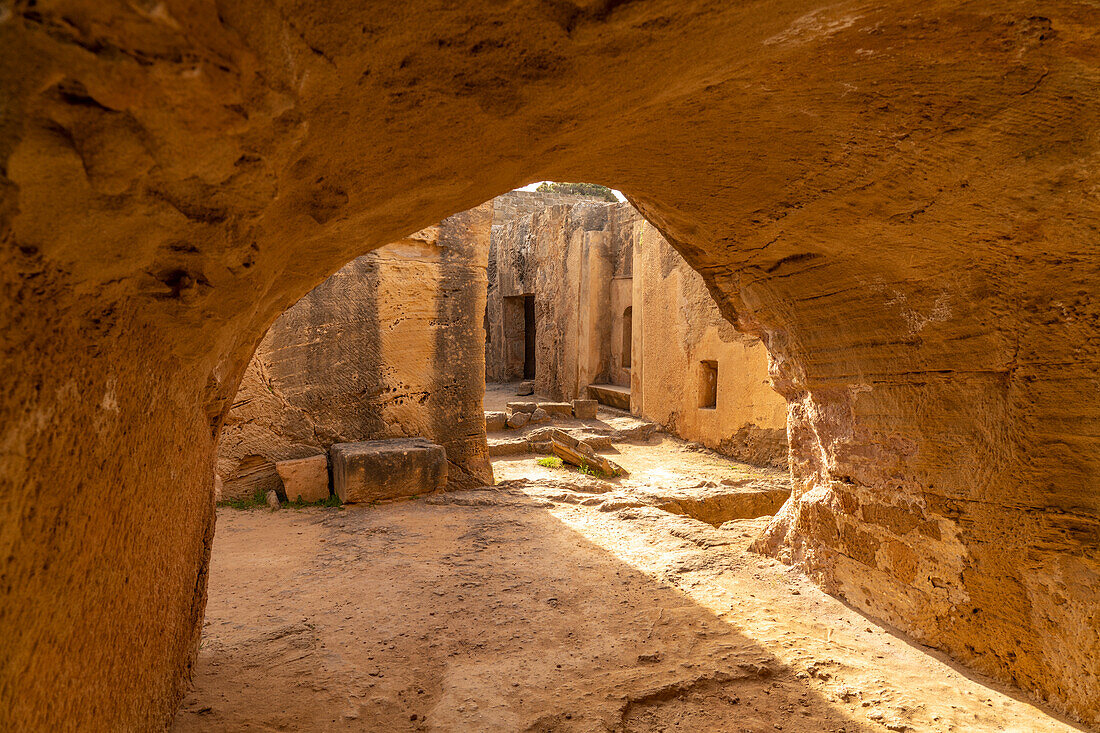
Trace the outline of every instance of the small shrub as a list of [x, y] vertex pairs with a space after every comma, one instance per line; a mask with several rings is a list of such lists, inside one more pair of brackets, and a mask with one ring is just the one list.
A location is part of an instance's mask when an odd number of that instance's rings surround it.
[[298, 500], [287, 502], [287, 506], [294, 508], [316, 507], [333, 508], [339, 508], [343, 509], [343, 505], [339, 498], [336, 494], [332, 494], [325, 499], [312, 502], [307, 502]]
[[[250, 496], [245, 498], [221, 500], [216, 504], [221, 507], [227, 507], [240, 510], [248, 510], [267, 506], [265, 489], [258, 489]], [[328, 498], [314, 502], [307, 502], [299, 500], [284, 502], [283, 506], [294, 508], [314, 507], [343, 508], [342, 503], [337, 495], [331, 494]]]
[[537, 465], [545, 467], [555, 469], [561, 468], [564, 465], [562, 459], [556, 456], [548, 456], [537, 460]]
[[578, 472], [589, 476], [597, 477], [601, 474], [598, 470], [593, 468], [586, 463], [582, 463], [577, 469]]
[[262, 506], [266, 506], [266, 491], [261, 488], [255, 491], [251, 496], [243, 498], [232, 499], [228, 499], [218, 502], [218, 506], [228, 507], [240, 510], [244, 510], [256, 508]]

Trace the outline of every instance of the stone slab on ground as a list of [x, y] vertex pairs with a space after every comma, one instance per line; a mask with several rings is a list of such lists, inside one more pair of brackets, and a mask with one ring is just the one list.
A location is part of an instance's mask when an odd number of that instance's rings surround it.
[[530, 418], [531, 422], [536, 424], [545, 422], [550, 420], [550, 414], [546, 411], [538, 407], [536, 410], [532, 412]]
[[538, 408], [538, 404], [535, 402], [526, 402], [516, 401], [507, 403], [507, 410], [514, 413], [516, 412], [533, 413]]
[[334, 444], [330, 450], [334, 489], [343, 503], [353, 503], [412, 496], [436, 491], [445, 487], [448, 473], [446, 452], [443, 447], [422, 438], [402, 438], [383, 440]]
[[523, 381], [518, 384], [516, 391], [517, 396], [525, 396], [534, 394], [534, 381]]
[[608, 476], [626, 475], [626, 471], [622, 467], [606, 458], [597, 454], [593, 448], [582, 440], [560, 429], [551, 428], [549, 434], [552, 452], [563, 460], [577, 466], [589, 466]]
[[507, 438], [489, 438], [487, 441], [489, 456], [496, 457], [507, 455], [513, 455], [529, 453], [532, 449], [530, 443], [524, 437], [511, 437]]
[[320, 454], [304, 458], [276, 462], [275, 467], [283, 483], [286, 497], [288, 501], [300, 500], [306, 502], [315, 502], [327, 499], [330, 495], [330, 487], [327, 455]]
[[610, 407], [630, 411], [630, 388], [611, 384], [590, 384], [587, 388], [587, 392], [590, 397]]
[[569, 402], [539, 402], [538, 407], [553, 415], [557, 414], [562, 415], [567, 417], [571, 417], [573, 413], [572, 406]]
[[572, 402], [573, 413], [576, 418], [581, 419], [594, 419], [597, 417], [598, 403], [596, 399], [574, 399]]
[[582, 430], [547, 426], [534, 429], [526, 434], [527, 441], [532, 444], [548, 442], [558, 437], [559, 441], [573, 446], [574, 441], [584, 443], [594, 451], [610, 449], [613, 445], [610, 436], [595, 434]]
[[500, 411], [485, 411], [484, 415], [485, 419], [486, 431], [491, 432], [499, 431], [505, 429], [507, 422], [507, 413]]
[[518, 429], [524, 427], [530, 421], [530, 414], [525, 412], [514, 412], [508, 417], [507, 424], [510, 427]]

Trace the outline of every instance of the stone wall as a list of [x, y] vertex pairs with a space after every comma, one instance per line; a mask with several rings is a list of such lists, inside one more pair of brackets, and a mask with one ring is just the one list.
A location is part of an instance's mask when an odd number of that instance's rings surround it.
[[492, 201], [494, 226], [504, 224], [530, 215], [536, 212], [553, 206], [570, 205], [581, 203], [606, 203], [594, 197], [576, 194], [517, 190], [513, 190], [495, 197]]
[[[653, 226], [644, 221], [639, 225], [638, 243], [634, 249], [633, 316], [635, 327], [633, 368], [630, 373], [632, 411], [667, 427], [672, 433], [752, 464], [787, 468], [787, 403], [771, 384], [768, 352], [758, 338], [737, 331], [720, 313], [701, 276], [690, 268]], [[702, 404], [706, 369], [712, 364], [717, 370], [716, 400], [713, 406]]]
[[589, 199], [583, 203], [535, 208], [532, 213], [506, 221], [493, 229], [496, 285], [490, 292], [489, 322], [494, 335], [500, 334], [489, 354], [490, 372], [507, 380], [522, 377], [523, 314], [518, 301], [524, 295], [534, 296], [536, 332], [535, 347], [536, 372], [534, 377], [538, 393], [557, 399], [583, 397], [588, 384], [606, 380], [609, 361], [607, 342], [610, 337], [609, 285], [613, 260], [609, 251], [608, 214], [614, 205]]
[[[520, 295], [533, 295], [536, 309], [536, 391], [557, 400], [587, 396], [587, 385], [607, 383], [629, 387], [631, 411], [664, 425], [675, 434], [750, 463], [783, 467], [787, 466], [786, 403], [770, 384], [767, 351], [758, 338], [738, 332], [719, 312], [701, 277], [629, 203], [588, 202], [570, 205], [535, 206], [494, 227], [491, 268], [497, 282], [489, 290], [488, 322], [498, 339], [487, 351], [487, 372], [507, 380], [522, 377], [523, 312], [518, 306]], [[699, 406], [699, 368], [704, 360], [718, 364], [718, 398], [713, 408]]]
[[761, 547], [805, 569], [849, 602], [975, 669], [1014, 684], [1095, 726], [1100, 725], [1100, 301], [1100, 202], [1100, 7], [1070, 0], [958, 2], [723, 3], [671, 0], [624, 3], [343, 3], [301, 2], [292, 14], [275, 2], [8, 2], [0, 12], [0, 86], [6, 91], [0, 155], [0, 595], [6, 654], [0, 655], [0, 727], [146, 729], [164, 726], [183, 692], [201, 629], [214, 516], [212, 481], [217, 437], [255, 346], [278, 315], [351, 259], [534, 179], [596, 181], [621, 189], [703, 277], [724, 316], [768, 345], [776, 386], [788, 400], [794, 496]]
[[[537, 212], [554, 206], [580, 204], [595, 205], [598, 200], [581, 195], [514, 190], [496, 197], [492, 200], [493, 214], [493, 233], [489, 251], [487, 308], [484, 321], [486, 331], [485, 366], [487, 379], [492, 382], [503, 382], [523, 378], [523, 352], [517, 338], [522, 340], [523, 320], [522, 303], [508, 298], [520, 298], [525, 294], [533, 294], [534, 262], [526, 249], [513, 247], [516, 235], [502, 233], [507, 225], [519, 222]], [[498, 274], [498, 247], [503, 241], [508, 249], [503, 255], [508, 265], [503, 273]]]
[[491, 483], [481, 406], [484, 378], [480, 368], [483, 334], [480, 315], [484, 311], [487, 255], [492, 206], [486, 203], [354, 260], [285, 311], [269, 329], [252, 358], [226, 419], [219, 443], [217, 465], [224, 499], [251, 495], [257, 488], [283, 490], [274, 462], [325, 453], [333, 443], [386, 438], [423, 436], [446, 447], [451, 486]]

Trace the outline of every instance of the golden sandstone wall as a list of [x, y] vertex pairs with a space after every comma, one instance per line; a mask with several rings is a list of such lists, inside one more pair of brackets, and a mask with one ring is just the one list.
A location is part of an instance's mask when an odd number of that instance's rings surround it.
[[[673, 433], [756, 465], [787, 466], [786, 402], [770, 384], [767, 350], [758, 338], [738, 332], [720, 313], [702, 279], [665, 240], [629, 203], [611, 204], [590, 200], [564, 206], [551, 201], [494, 224], [487, 329], [496, 336], [487, 349], [487, 372], [508, 380], [522, 378], [524, 316], [513, 300], [519, 295], [533, 294], [536, 308], [536, 390], [559, 400], [587, 396], [587, 385], [610, 383], [630, 387], [630, 411], [662, 424]], [[701, 364], [706, 360], [718, 366], [717, 398], [713, 408], [700, 405]], [[631, 308], [630, 332], [624, 341], [626, 308]], [[630, 352], [630, 367], [625, 367], [624, 351]]]
[[[556, 206], [592, 202], [591, 198], [576, 195], [530, 191], [510, 191], [493, 199], [493, 225], [489, 256], [487, 307], [484, 321], [487, 334], [485, 358], [487, 379], [492, 382], [504, 382], [522, 378], [524, 357], [521, 341], [524, 325], [522, 307], [515, 299], [527, 294], [533, 295], [535, 282], [533, 240], [525, 240], [515, 229], [536, 212]], [[552, 257], [564, 256], [560, 251], [553, 251]], [[544, 249], [540, 256], [548, 256]], [[498, 269], [498, 263], [503, 264], [503, 269]], [[548, 260], [545, 266], [552, 266]]]
[[[631, 411], [661, 424], [677, 435], [752, 464], [787, 468], [786, 401], [772, 388], [766, 347], [757, 338], [739, 332], [721, 316], [702, 279], [650, 224], [640, 221], [634, 250], [632, 316], [635, 332], [631, 376]], [[718, 367], [715, 406], [704, 406], [705, 361]]]
[[481, 314], [485, 305], [486, 273], [492, 206], [486, 203], [354, 260], [285, 311], [268, 330], [251, 361], [229, 411], [219, 439], [216, 471], [223, 481], [222, 498], [248, 497], [257, 489], [282, 489], [274, 462], [327, 453], [333, 443], [400, 437], [424, 437], [445, 447], [450, 465], [449, 486], [480, 485], [493, 482], [484, 436]]
[[214, 520], [212, 486], [216, 438], [252, 353], [277, 315], [355, 257], [533, 180], [594, 181], [621, 189], [702, 276], [724, 316], [769, 347], [775, 384], [788, 401], [794, 495], [759, 547], [811, 572], [832, 592], [960, 660], [1100, 726], [1100, 384], [1100, 257], [1095, 246], [1100, 229], [1100, 8], [1068, 0], [1030, 0], [728, 3], [703, 0], [531, 3], [419, 0], [404, 3], [68, 0], [0, 5], [0, 353], [0, 617], [5, 633], [0, 665], [0, 728], [134, 729], [164, 725], [181, 697], [199, 637]]
[[495, 286], [490, 288], [489, 322], [492, 333], [501, 335], [490, 350], [491, 373], [499, 373], [506, 379], [522, 378], [524, 323], [517, 296], [533, 295], [535, 310], [535, 392], [565, 401], [586, 396], [587, 385], [607, 381], [611, 362], [611, 313], [610, 288], [615, 266], [611, 248], [617, 240], [608, 219], [617, 207], [590, 199], [581, 203], [535, 208], [531, 214], [516, 217], [493, 227]]

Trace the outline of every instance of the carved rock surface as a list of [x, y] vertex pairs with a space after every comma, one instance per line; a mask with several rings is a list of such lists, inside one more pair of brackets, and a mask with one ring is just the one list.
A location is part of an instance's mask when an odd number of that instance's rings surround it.
[[1100, 436], [1100, 265], [1096, 242], [1100, 227], [1100, 8], [1067, 0], [909, 1], [724, 3], [681, 0], [610, 3], [354, 3], [164, 2], [59, 0], [7, 3], [0, 10], [0, 354], [0, 614], [6, 631], [0, 665], [0, 727], [14, 730], [163, 728], [181, 697], [201, 630], [214, 521], [212, 483], [217, 435], [254, 349], [277, 315], [355, 257], [533, 180], [593, 181], [620, 188], [701, 275], [725, 316], [769, 347], [775, 385], [787, 399], [794, 493], [759, 547], [801, 566], [849, 602], [976, 669], [1016, 684], [1095, 726], [1100, 724]]
[[334, 490], [343, 503], [354, 503], [408, 497], [441, 490], [447, 483], [448, 464], [444, 448], [422, 438], [404, 438], [334, 444], [330, 449]]
[[283, 485], [285, 494], [288, 501], [300, 500], [306, 502], [317, 502], [328, 498], [331, 494], [327, 455], [322, 455], [277, 462], [275, 466]]
[[[758, 338], [737, 331], [720, 313], [702, 277], [685, 264], [684, 260], [647, 221], [639, 223], [634, 260], [633, 322], [641, 331], [641, 339], [635, 338], [635, 354], [629, 376], [629, 401], [632, 412], [660, 424], [678, 436], [754, 465], [788, 468], [786, 402], [771, 385], [767, 350]], [[703, 406], [704, 382], [713, 378], [713, 401]], [[604, 387], [602, 400], [616, 407], [612, 390]]]
[[576, 418], [589, 420], [597, 418], [598, 406], [598, 402], [594, 399], [572, 399], [573, 414]]
[[609, 203], [591, 199], [567, 205], [526, 206], [523, 216], [503, 217], [496, 201], [488, 271], [486, 373], [499, 380], [515, 378], [529, 370], [532, 353], [538, 393], [561, 399], [586, 398], [656, 421], [677, 435], [754, 464], [787, 468], [786, 401], [771, 385], [767, 350], [759, 338], [738, 331], [721, 313], [703, 279], [630, 203]]
[[281, 314], [258, 345], [225, 420], [219, 442], [217, 466], [227, 499], [249, 495], [259, 486], [284, 491], [276, 472], [276, 462], [325, 452], [334, 443], [421, 435], [443, 445], [452, 464], [449, 475], [452, 486], [480, 485], [492, 481], [480, 420], [484, 379], [480, 364], [483, 336], [477, 317], [485, 308], [485, 276], [492, 207], [488, 204], [460, 213], [352, 261]]
[[502, 430], [506, 428], [508, 415], [503, 411], [485, 411], [484, 414], [486, 432], [492, 432]]

